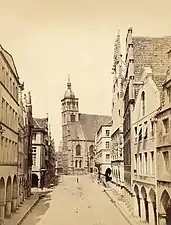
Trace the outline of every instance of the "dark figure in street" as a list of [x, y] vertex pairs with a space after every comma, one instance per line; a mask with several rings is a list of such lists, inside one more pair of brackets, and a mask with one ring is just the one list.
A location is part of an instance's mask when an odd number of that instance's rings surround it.
[[78, 184], [79, 180], [77, 177], [77, 182]]

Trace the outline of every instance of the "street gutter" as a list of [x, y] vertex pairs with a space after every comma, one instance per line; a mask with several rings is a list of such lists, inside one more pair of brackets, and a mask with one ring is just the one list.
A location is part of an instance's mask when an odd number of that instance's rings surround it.
[[21, 225], [24, 220], [27, 216], [38, 203], [41, 198], [41, 196], [39, 196], [33, 203], [21, 218], [20, 218], [16, 224], [17, 225]]

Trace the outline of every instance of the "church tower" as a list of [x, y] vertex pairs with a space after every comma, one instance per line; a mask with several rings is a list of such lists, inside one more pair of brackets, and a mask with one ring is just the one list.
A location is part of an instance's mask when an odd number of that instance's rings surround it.
[[75, 98], [75, 96], [72, 90], [71, 89], [71, 83], [70, 78], [68, 75], [67, 90], [65, 92], [64, 97], [61, 101], [62, 105], [62, 126], [68, 125], [66, 124], [69, 122], [73, 122], [78, 121], [78, 115], [79, 109], [78, 102], [78, 98]]
[[77, 122], [78, 120], [79, 107], [78, 104], [78, 98], [75, 97], [75, 95], [71, 89], [71, 83], [70, 78], [68, 75], [67, 89], [65, 92], [64, 97], [61, 101], [62, 107], [62, 145], [63, 154], [62, 152], [63, 167], [63, 171], [64, 173], [68, 173], [68, 168], [70, 165], [70, 158], [68, 150], [68, 139], [69, 135], [68, 130], [68, 124], [73, 122]]

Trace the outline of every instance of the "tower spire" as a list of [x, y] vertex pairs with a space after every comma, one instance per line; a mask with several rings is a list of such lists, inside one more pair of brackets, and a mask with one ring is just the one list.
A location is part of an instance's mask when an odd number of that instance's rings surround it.
[[68, 80], [67, 85], [68, 89], [71, 89], [71, 83], [70, 78], [70, 74], [68, 74]]

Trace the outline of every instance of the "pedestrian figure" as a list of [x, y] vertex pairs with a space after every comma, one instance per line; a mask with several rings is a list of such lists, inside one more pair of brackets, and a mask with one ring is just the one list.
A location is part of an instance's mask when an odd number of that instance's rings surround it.
[[77, 182], [78, 184], [79, 180], [77, 177]]

